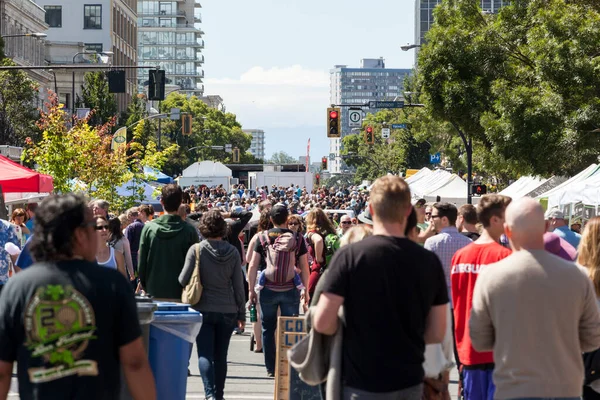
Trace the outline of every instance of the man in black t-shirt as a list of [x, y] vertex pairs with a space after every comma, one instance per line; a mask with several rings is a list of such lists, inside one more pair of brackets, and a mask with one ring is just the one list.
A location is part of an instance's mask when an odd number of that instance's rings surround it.
[[465, 204], [458, 209], [458, 215], [456, 223], [457, 228], [459, 232], [468, 237], [473, 241], [477, 240], [480, 236], [479, 231], [476, 226], [478, 222], [477, 212], [474, 206], [470, 204]]
[[406, 238], [404, 234], [407, 218], [411, 211], [410, 192], [408, 185], [401, 177], [385, 176], [375, 182], [370, 193], [369, 209], [373, 220], [373, 235], [359, 242], [342, 247], [336, 253], [331, 262], [325, 279], [323, 292], [313, 313], [313, 328], [324, 334], [333, 335], [338, 327], [338, 310], [343, 304], [346, 323], [343, 333], [342, 369], [344, 390], [343, 398], [379, 398], [377, 394], [385, 394], [386, 398], [421, 399], [424, 374], [423, 367], [425, 344], [440, 343], [445, 335], [448, 298], [443, 269], [436, 255]]
[[[275, 336], [277, 321], [277, 310], [281, 311], [280, 316], [293, 316], [299, 314], [300, 294], [291, 280], [282, 284], [270, 282], [261, 290], [260, 299], [260, 304], [262, 316], [264, 358], [268, 376], [274, 377], [276, 352], [275, 343]], [[293, 234], [291, 230], [287, 229], [287, 220], [289, 213], [287, 207], [282, 204], [277, 204], [270, 210], [271, 220], [275, 228], [269, 230], [266, 236], [269, 243], [267, 247], [275, 242], [276, 238], [284, 233]], [[257, 302], [257, 295], [254, 289], [256, 282], [258, 267], [262, 259], [266, 258], [266, 248], [262, 245], [261, 240], [257, 240], [251, 257], [252, 262], [248, 271], [250, 305]], [[309, 270], [307, 258], [307, 250], [305, 242], [298, 234], [293, 251], [296, 257], [297, 266], [301, 271], [301, 277], [303, 285], [308, 287]], [[308, 294], [305, 293], [304, 298], [305, 304], [309, 304]]]
[[32, 252], [38, 263], [9, 280], [0, 299], [0, 399], [6, 399], [11, 381], [13, 362], [17, 362], [20, 399], [25, 400], [63, 399], [110, 400], [120, 398], [120, 367], [122, 366], [133, 399], [156, 399], [154, 381], [142, 341], [134, 296], [128, 281], [118, 271], [98, 266], [96, 262], [97, 237], [95, 220], [83, 197], [72, 194], [62, 196], [53, 195], [45, 199], [37, 209], [35, 233], [31, 246]]

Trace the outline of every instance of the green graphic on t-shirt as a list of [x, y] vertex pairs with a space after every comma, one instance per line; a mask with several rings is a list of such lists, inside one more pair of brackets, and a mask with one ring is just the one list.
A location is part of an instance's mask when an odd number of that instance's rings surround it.
[[96, 331], [94, 311], [88, 300], [79, 292], [71, 286], [48, 285], [38, 289], [26, 308], [25, 317], [25, 328], [27, 339], [26, 346], [31, 352], [32, 359], [41, 358], [43, 367], [29, 369], [30, 380], [34, 383], [46, 382], [73, 375], [98, 375], [97, 362], [89, 360], [81, 360], [90, 340], [96, 339], [94, 332]]

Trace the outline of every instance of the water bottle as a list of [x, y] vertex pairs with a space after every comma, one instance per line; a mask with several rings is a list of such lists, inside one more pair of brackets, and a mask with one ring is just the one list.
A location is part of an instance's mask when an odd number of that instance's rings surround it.
[[253, 303], [250, 308], [250, 321], [254, 323], [255, 322], [257, 322], [257, 314], [256, 305]]

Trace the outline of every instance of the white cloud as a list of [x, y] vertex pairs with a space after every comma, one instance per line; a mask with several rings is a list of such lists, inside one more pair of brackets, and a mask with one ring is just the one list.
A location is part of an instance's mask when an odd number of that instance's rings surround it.
[[[304, 154], [307, 140], [313, 131], [314, 154], [328, 154], [328, 140], [324, 139], [320, 143], [314, 135], [315, 128], [325, 136], [326, 109], [329, 105], [329, 74], [325, 71], [307, 69], [298, 65], [267, 69], [260, 67], [254, 67], [240, 75], [239, 79], [205, 79], [205, 94], [218, 94], [223, 98], [228, 112], [234, 113], [244, 128], [256, 128], [265, 129], [267, 136], [267, 153], [270, 154], [275, 151], [284, 150], [295, 156]], [[310, 126], [314, 129], [304, 129]]]
[[329, 87], [329, 75], [326, 71], [306, 69], [299, 65], [294, 65], [289, 67], [275, 67], [268, 69], [258, 66], [252, 68], [241, 75], [239, 79], [232, 79], [228, 78], [222, 79], [206, 79], [206, 84], [227, 85], [237, 85], [241, 84], [245, 85], [286, 86], [317, 87]]

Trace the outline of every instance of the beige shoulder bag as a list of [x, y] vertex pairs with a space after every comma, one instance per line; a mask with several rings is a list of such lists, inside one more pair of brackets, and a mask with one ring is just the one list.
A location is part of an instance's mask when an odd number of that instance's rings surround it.
[[201, 298], [203, 287], [201, 282], [200, 271], [200, 244], [196, 244], [196, 255], [195, 266], [191, 278], [189, 282], [183, 290], [182, 293], [181, 299], [183, 303], [193, 305], [191, 306], [198, 304]]

